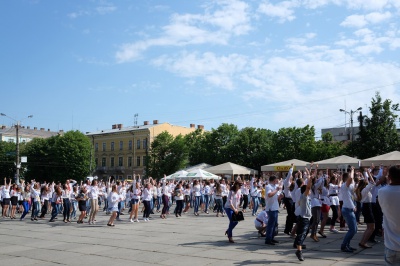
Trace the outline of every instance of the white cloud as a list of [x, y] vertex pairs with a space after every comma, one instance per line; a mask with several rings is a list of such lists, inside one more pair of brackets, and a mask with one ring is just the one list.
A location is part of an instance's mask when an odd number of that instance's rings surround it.
[[381, 23], [382, 22], [388, 20], [392, 17], [392, 14], [388, 11], [384, 13], [374, 12], [370, 13], [366, 15], [365, 16], [366, 20], [373, 24]]
[[113, 5], [103, 5], [105, 6], [100, 6], [96, 7], [96, 10], [98, 14], [103, 15], [111, 13], [115, 11], [116, 10], [118, 10], [116, 9], [118, 8]]
[[234, 0], [217, 1], [214, 5], [208, 6], [204, 14], [173, 14], [169, 24], [163, 27], [163, 32], [160, 37], [134, 43], [122, 45], [116, 53], [116, 60], [121, 63], [138, 59], [144, 51], [154, 46], [182, 46], [194, 44], [211, 44], [226, 45], [231, 37], [237, 35], [243, 35], [248, 33], [251, 29], [249, 14], [249, 7], [245, 2]]
[[297, 1], [282, 1], [274, 5], [267, 0], [266, 0], [259, 5], [258, 12], [259, 12], [273, 18], [277, 18], [280, 23], [283, 23], [287, 21], [293, 21], [296, 17], [294, 14], [294, 9], [300, 5]]
[[365, 26], [369, 23], [366, 20], [364, 15], [350, 15], [352, 16], [348, 16], [340, 25], [346, 27], [355, 27], [360, 28]]

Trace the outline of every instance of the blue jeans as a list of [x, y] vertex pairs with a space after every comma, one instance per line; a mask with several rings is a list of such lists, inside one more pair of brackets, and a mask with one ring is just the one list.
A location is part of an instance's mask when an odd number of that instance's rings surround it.
[[70, 216], [70, 200], [68, 198], [64, 198], [63, 201], [63, 214], [64, 220], [69, 220]]
[[201, 202], [201, 196], [195, 196], [194, 207], [194, 212], [197, 213]]
[[229, 223], [228, 229], [227, 232], [229, 238], [231, 238], [233, 235], [233, 230], [238, 223], [237, 221], [232, 221], [232, 216], [234, 212], [233, 210], [229, 208], [225, 208], [225, 211], [227, 215], [230, 222]]
[[159, 211], [161, 206], [162, 200], [161, 196], [158, 196], [157, 199], [157, 211]]
[[72, 201], [72, 209], [71, 216], [72, 218], [76, 218], [76, 212], [78, 208], [78, 202], [76, 201]]
[[278, 211], [267, 211], [268, 217], [268, 221], [267, 225], [265, 242], [269, 242], [273, 240], [274, 239], [274, 235], [275, 227], [277, 223], [278, 219]]
[[385, 247], [385, 259], [386, 265], [400, 265], [400, 252], [389, 249]]
[[251, 199], [252, 197], [253, 206], [252, 215], [256, 215], [258, 210], [259, 204], [259, 202], [258, 197], [256, 197], [252, 196]]
[[342, 214], [347, 224], [349, 229], [344, 238], [342, 244], [341, 248], [345, 248], [350, 246], [350, 242], [351, 240], [357, 232], [357, 226], [356, 217], [353, 209], [347, 208], [342, 208]]
[[209, 195], [204, 195], [205, 208], [204, 212], [208, 212], [209, 202]]
[[24, 218], [29, 211], [29, 207], [30, 209], [28, 201], [23, 201], [24, 212], [23, 213], [20, 218], [20, 220], [24, 219]]
[[52, 210], [51, 216], [51, 220], [53, 220], [55, 219], [59, 212], [59, 208], [60, 204], [56, 204], [55, 202], [51, 202]]
[[222, 199], [215, 199], [216, 207], [216, 212], [219, 213], [223, 213], [222, 203]]
[[294, 243], [296, 246], [300, 246], [304, 244], [303, 243], [307, 235], [307, 233], [309, 229], [310, 223], [310, 219], [308, 218], [304, 218], [298, 215], [297, 220], [296, 238], [294, 242]]

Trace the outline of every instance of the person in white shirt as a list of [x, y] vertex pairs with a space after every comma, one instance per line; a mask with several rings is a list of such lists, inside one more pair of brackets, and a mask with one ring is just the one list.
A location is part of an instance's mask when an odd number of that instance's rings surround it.
[[266, 201], [266, 205], [265, 209], [268, 215], [268, 221], [266, 233], [265, 244], [272, 245], [279, 243], [279, 241], [275, 240], [274, 237], [275, 226], [277, 225], [278, 219], [279, 202], [283, 196], [281, 193], [281, 188], [278, 183], [280, 182], [276, 176], [269, 176], [269, 183], [266, 187], [266, 191], [265, 195]]
[[149, 218], [151, 211], [151, 207], [150, 202], [153, 198], [153, 196], [151, 188], [151, 183], [152, 179], [150, 176], [149, 181], [146, 185], [143, 191], [143, 202], [144, 206], [143, 217], [143, 221], [147, 222], [148, 220], [149, 222]]
[[262, 210], [257, 216], [254, 222], [255, 226], [255, 227], [258, 231], [258, 235], [264, 237], [265, 237], [267, 224], [268, 222], [268, 216], [266, 211], [264, 210]]
[[287, 213], [286, 221], [285, 226], [284, 233], [289, 235], [293, 229], [293, 225], [296, 220], [296, 218], [294, 214], [294, 203], [292, 197], [292, 193], [290, 190], [291, 185], [293, 181], [292, 178], [294, 164], [292, 163], [288, 173], [287, 173], [286, 177], [283, 182], [284, 187], [283, 190], [284, 196], [283, 201], [285, 205]]
[[181, 182], [180, 181], [176, 187], [175, 186], [174, 192], [174, 196], [176, 204], [176, 207], [174, 211], [175, 216], [177, 217], [179, 216], [180, 218], [182, 211], [183, 207], [183, 203], [184, 195]]
[[[133, 182], [130, 189], [129, 188], [130, 193], [131, 203], [132, 208], [129, 219], [130, 222], [139, 222], [138, 217], [138, 213], [139, 205], [141, 194], [140, 184], [141, 183], [137, 182], [135, 175], [133, 181]], [[132, 219], [133, 216], [133, 221]]]
[[385, 244], [385, 257], [386, 265], [400, 265], [400, 225], [399, 227], [400, 215], [399, 208], [397, 204], [400, 202], [400, 165], [389, 167], [387, 180], [389, 184], [378, 190], [378, 195], [379, 201], [383, 214], [384, 244]]
[[220, 186], [219, 182], [217, 182], [215, 183], [214, 192], [215, 197], [216, 211], [216, 215], [218, 218], [220, 213], [221, 213], [223, 218], [224, 214], [223, 210], [222, 191], [223, 193], [222, 189], [221, 184]]
[[109, 204], [108, 202], [109, 212], [111, 212], [112, 213], [110, 218], [107, 224], [107, 226], [115, 226], [114, 223], [114, 221], [117, 215], [118, 209], [118, 203], [119, 203], [121, 199], [118, 193], [117, 185], [115, 183], [111, 188], [111, 192], [109, 193], [108, 200]]
[[201, 200], [201, 187], [198, 180], [194, 180], [193, 186], [192, 189], [192, 193], [195, 199], [194, 204], [194, 214], [195, 216], [199, 216], [198, 211], [200, 206]]
[[239, 210], [238, 210], [240, 202], [241, 193], [240, 189], [241, 185], [241, 183], [237, 181], [236, 180], [234, 184], [233, 184], [227, 197], [227, 200], [225, 205], [224, 208], [229, 220], [229, 225], [227, 230], [224, 235], [227, 235], [229, 243], [235, 243], [232, 237], [233, 237], [233, 230], [239, 222], [232, 220], [233, 213], [237, 214]]
[[301, 193], [300, 197], [295, 200], [297, 200], [295, 204], [296, 207], [295, 214], [297, 217], [297, 228], [296, 233], [297, 235], [294, 241], [294, 245], [296, 246], [297, 250], [295, 254], [300, 261], [305, 261], [302, 253], [303, 243], [305, 239], [310, 226], [310, 219], [312, 215], [310, 192], [313, 183], [312, 181], [316, 176], [310, 175], [311, 180], [308, 180], [307, 185], [303, 185], [300, 189], [300, 193]]
[[5, 177], [4, 179], [4, 185], [1, 192], [2, 196], [3, 203], [2, 206], [2, 216], [3, 218], [8, 216], [8, 210], [10, 203], [10, 197], [11, 180], [10, 178], [8, 185]]
[[345, 220], [348, 225], [349, 229], [346, 234], [341, 245], [341, 251], [351, 253], [357, 249], [350, 247], [350, 242], [354, 236], [357, 232], [357, 223], [355, 213], [355, 205], [353, 200], [354, 182], [353, 184], [354, 172], [354, 167], [352, 167], [350, 173], [344, 173], [342, 178], [344, 183], [341, 187], [340, 193], [341, 193], [343, 201], [342, 214]]

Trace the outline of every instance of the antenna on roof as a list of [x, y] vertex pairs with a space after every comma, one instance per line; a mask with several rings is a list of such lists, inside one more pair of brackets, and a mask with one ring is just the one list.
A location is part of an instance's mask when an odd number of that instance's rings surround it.
[[137, 112], [135, 115], [134, 113], [134, 126], [136, 127], [137, 126], [138, 114]]

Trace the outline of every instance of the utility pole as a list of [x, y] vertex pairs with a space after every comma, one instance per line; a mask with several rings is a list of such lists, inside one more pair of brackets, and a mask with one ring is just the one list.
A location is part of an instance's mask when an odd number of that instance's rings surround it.
[[[353, 144], [354, 140], [354, 135], [353, 118], [353, 114], [358, 112], [363, 109], [361, 108], [363, 107], [361, 107], [357, 108], [357, 109], [353, 111], [354, 110], [347, 111], [343, 109], [338, 110], [341, 112], [344, 112], [346, 116], [346, 114], [349, 114], [350, 116], [350, 122], [351, 128], [350, 135], [351, 133], [350, 139], [352, 144]], [[352, 147], [353, 157], [354, 155], [354, 148], [352, 145]]]

